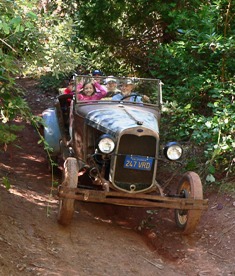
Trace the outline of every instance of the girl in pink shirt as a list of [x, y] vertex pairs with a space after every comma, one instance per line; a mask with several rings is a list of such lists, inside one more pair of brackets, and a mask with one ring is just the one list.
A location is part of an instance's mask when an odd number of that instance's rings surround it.
[[83, 83], [78, 84], [77, 88], [80, 92], [78, 95], [78, 100], [82, 101], [93, 100], [99, 100], [107, 95], [107, 90], [102, 87], [104, 86], [100, 85], [97, 81], [91, 81], [93, 82], [89, 82], [82, 84]]

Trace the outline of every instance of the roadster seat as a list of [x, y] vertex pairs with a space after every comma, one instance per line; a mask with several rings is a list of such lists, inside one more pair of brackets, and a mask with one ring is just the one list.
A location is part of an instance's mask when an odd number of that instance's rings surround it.
[[65, 131], [68, 130], [69, 124], [69, 119], [70, 105], [71, 101], [73, 98], [73, 94], [61, 94], [63, 95], [59, 95], [57, 98], [59, 102], [60, 108], [62, 113], [64, 128], [65, 126]]

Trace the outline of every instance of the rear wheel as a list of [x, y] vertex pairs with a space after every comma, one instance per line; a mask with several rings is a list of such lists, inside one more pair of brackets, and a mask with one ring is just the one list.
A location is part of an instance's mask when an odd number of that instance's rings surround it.
[[[62, 185], [62, 186], [71, 188], [75, 188], [77, 187], [78, 179], [78, 169], [79, 171], [78, 164], [76, 158], [68, 157], [70, 158], [67, 158], [64, 164], [64, 179]], [[67, 225], [70, 224], [74, 213], [75, 207], [75, 201], [74, 199], [70, 199], [62, 198], [64, 199], [60, 199], [59, 203], [58, 218], [58, 222], [63, 225]]]
[[[201, 182], [200, 178], [197, 173], [192, 172], [188, 172], [184, 174], [179, 183], [178, 190], [178, 194], [181, 194], [183, 197], [188, 198], [199, 199], [203, 199], [202, 183]], [[177, 226], [181, 229], [182, 229], [184, 234], [189, 234], [194, 232], [199, 222], [202, 212], [202, 210], [175, 210], [175, 218]]]

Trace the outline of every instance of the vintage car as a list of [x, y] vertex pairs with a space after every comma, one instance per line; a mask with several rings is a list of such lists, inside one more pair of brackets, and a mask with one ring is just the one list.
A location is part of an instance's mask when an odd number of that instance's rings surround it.
[[[160, 147], [160, 135], [159, 130], [162, 102], [162, 83], [159, 79], [135, 78], [131, 79], [134, 84], [134, 92], [115, 101], [110, 97], [89, 101], [78, 101], [78, 95], [82, 92], [77, 89], [78, 83], [91, 76], [76, 76], [75, 81], [75, 94], [62, 94], [57, 97], [55, 106], [44, 111], [43, 116], [45, 122], [44, 135], [46, 141], [52, 150], [51, 156], [53, 161], [62, 156], [64, 161], [63, 180], [58, 189], [59, 202], [58, 217], [58, 222], [63, 225], [70, 225], [75, 209], [75, 200], [89, 202], [105, 203], [118, 205], [151, 208], [170, 208], [175, 210], [175, 221], [177, 226], [186, 234], [192, 233], [199, 222], [203, 210], [207, 208], [208, 202], [203, 197], [202, 183], [197, 173], [189, 171], [183, 174], [178, 182], [174, 184], [175, 192], [169, 192], [166, 185], [156, 180], [161, 178], [158, 162], [161, 157], [175, 163], [183, 156], [183, 150], [180, 144], [174, 141], [167, 142], [164, 147]], [[119, 90], [125, 85], [127, 78], [115, 78], [116, 85]], [[136, 99], [144, 99], [143, 94], [149, 97], [148, 102], [136, 101]], [[101, 77], [100, 81], [105, 85], [105, 78]]]

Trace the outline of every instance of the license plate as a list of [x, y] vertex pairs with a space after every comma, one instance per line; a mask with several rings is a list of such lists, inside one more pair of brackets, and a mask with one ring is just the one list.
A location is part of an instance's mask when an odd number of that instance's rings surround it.
[[124, 164], [124, 168], [139, 170], [141, 170], [150, 171], [152, 167], [153, 162], [153, 158], [151, 157], [135, 156], [127, 155], [125, 158]]

